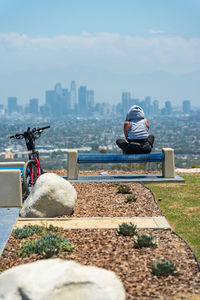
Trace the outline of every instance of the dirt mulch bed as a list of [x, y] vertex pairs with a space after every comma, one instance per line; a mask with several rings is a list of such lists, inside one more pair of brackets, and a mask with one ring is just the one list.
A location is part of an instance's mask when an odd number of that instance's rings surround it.
[[[114, 271], [122, 281], [126, 291], [126, 299], [174, 299], [172, 296], [180, 292], [191, 294], [200, 294], [200, 274], [198, 271], [197, 264], [190, 250], [181, 239], [170, 231], [158, 230], [138, 230], [138, 234], [145, 233], [151, 233], [158, 238], [158, 242], [157, 247], [151, 248], [133, 249], [133, 237], [126, 237], [117, 234], [116, 230], [93, 230], [89, 229], [87, 230], [62, 230], [59, 234], [68, 238], [75, 246], [74, 252], [70, 253], [62, 253], [58, 256], [63, 259], [74, 260], [82, 264], [89, 265], [93, 265]], [[2, 255], [0, 263], [0, 272], [12, 267], [18, 265], [35, 261], [42, 258], [35, 254], [25, 258], [19, 257], [16, 252], [19, 248], [19, 243], [23, 242], [28, 239], [19, 240], [11, 236]], [[173, 261], [179, 273], [179, 276], [171, 276], [163, 277], [153, 276], [150, 272], [153, 261], [165, 259]], [[180, 299], [191, 299], [189, 298], [177, 298]]]
[[[147, 217], [156, 216], [161, 216], [162, 214], [159, 209], [150, 190], [143, 185], [139, 183], [107, 183], [72, 183], [76, 190], [78, 195], [76, 204], [73, 215], [67, 216], [61, 216], [64, 217], [118, 217], [122, 217], [149, 216]], [[118, 193], [118, 189], [120, 185], [124, 185], [130, 187], [130, 194], [124, 194]], [[136, 198], [136, 202], [125, 203], [125, 199], [130, 195], [134, 195]]]

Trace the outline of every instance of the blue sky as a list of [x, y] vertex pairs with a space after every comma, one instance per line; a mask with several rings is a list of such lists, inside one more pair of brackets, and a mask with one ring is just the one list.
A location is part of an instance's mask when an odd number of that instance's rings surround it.
[[122, 91], [130, 91], [133, 97], [141, 99], [148, 95], [162, 103], [167, 100], [171, 100], [174, 105], [179, 104], [185, 99], [190, 99], [193, 105], [198, 105], [200, 94], [200, 88], [198, 83], [200, 78], [200, 0], [194, 0], [131, 0], [103, 0], [99, 1], [79, 0], [69, 1], [65, 0], [0, 0], [0, 103], [7, 103], [7, 96], [17, 96], [19, 104], [28, 102], [30, 98], [37, 97], [43, 104], [45, 100], [45, 90], [54, 88], [55, 82], [61, 82], [65, 88], [70, 86], [71, 79], [76, 79], [77, 86], [84, 85], [95, 90], [95, 101], [120, 102]]

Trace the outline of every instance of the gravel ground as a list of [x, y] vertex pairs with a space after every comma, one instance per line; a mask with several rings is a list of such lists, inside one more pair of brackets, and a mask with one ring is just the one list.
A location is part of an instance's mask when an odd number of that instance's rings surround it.
[[[89, 265], [93, 265], [114, 271], [123, 282], [126, 292], [126, 299], [174, 299], [173, 296], [180, 292], [190, 294], [200, 294], [200, 273], [198, 272], [197, 265], [192, 254], [183, 241], [170, 231], [158, 230], [138, 230], [138, 233], [150, 233], [157, 237], [158, 241], [157, 247], [151, 248], [133, 249], [133, 237], [126, 237], [117, 234], [116, 230], [93, 230], [90, 229], [86, 230], [66, 230], [59, 233], [68, 238], [75, 246], [74, 253], [63, 253], [59, 255], [60, 258], [74, 260], [82, 264]], [[24, 240], [17, 240], [11, 236], [2, 256], [0, 264], [0, 272], [14, 266], [35, 261], [42, 258], [38, 255], [34, 255], [24, 258], [17, 256], [16, 252], [19, 248], [18, 244]], [[150, 271], [153, 262], [166, 259], [173, 261], [179, 273], [179, 276], [171, 276], [163, 277], [153, 276]], [[179, 299], [192, 299], [188, 298], [176, 298]]]
[[[76, 190], [78, 195], [76, 204], [73, 215], [69, 216], [61, 216], [66, 218], [77, 217], [119, 217], [154, 216], [161, 216], [162, 214], [158, 207], [150, 190], [146, 188], [143, 184], [137, 183], [110, 183], [106, 182], [102, 183], [96, 183], [72, 183]], [[130, 194], [122, 194], [118, 193], [118, 189], [120, 185], [125, 185], [130, 187]], [[134, 202], [124, 203], [125, 199], [130, 195], [133, 195], [138, 199]], [[83, 174], [100, 174], [105, 171], [101, 170], [97, 171], [83, 171], [79, 173]], [[65, 171], [62, 170], [53, 172], [59, 175], [65, 175]], [[113, 171], [106, 171], [109, 174], [113, 174]], [[119, 171], [114, 171], [115, 174], [119, 173], [123, 173]]]
[[[76, 190], [78, 196], [76, 205], [74, 211], [73, 217], [126, 217], [141, 216], [158, 216], [162, 215], [158, 208], [151, 191], [146, 188], [146, 187], [139, 183], [123, 183], [123, 185], [130, 187], [130, 194], [122, 194], [118, 193], [118, 189], [121, 184], [117, 183], [72, 183]], [[137, 200], [134, 202], [124, 203], [125, 199], [130, 195], [134, 195]], [[73, 216], [63, 216], [66, 217], [71, 217]]]
[[[75, 249], [73, 253], [63, 253], [59, 255], [60, 258], [71, 259], [83, 264], [90, 265], [94, 265], [114, 271], [122, 281], [126, 290], [127, 299], [192, 299], [200, 299], [200, 298], [191, 298], [192, 293], [200, 296], [200, 273], [198, 270], [197, 264], [191, 251], [182, 240], [171, 231], [161, 230], [138, 230], [138, 234], [145, 233], [150, 233], [156, 236], [158, 240], [157, 247], [151, 248], [133, 249], [133, 237], [126, 237], [118, 235], [116, 230], [92, 229], [82, 230], [63, 230], [60, 234], [68, 238], [70, 242], [74, 243]], [[137, 199], [135, 203], [125, 203], [124, 201], [127, 195], [117, 193], [120, 183], [72, 183], [78, 192], [78, 198], [73, 217], [106, 217], [157, 216], [162, 215], [155, 202], [151, 191], [139, 183], [128, 183], [122, 184], [130, 186], [131, 192]], [[41, 259], [39, 255], [34, 254], [29, 257], [22, 258], [17, 255], [17, 251], [20, 243], [25, 240], [18, 240], [12, 236], [9, 239], [0, 261], [0, 272], [17, 265], [27, 263]], [[163, 277], [153, 276], [150, 272], [153, 261], [165, 259], [173, 261], [179, 273], [179, 276], [171, 276]], [[178, 293], [184, 293], [185, 296], [175, 297]]]

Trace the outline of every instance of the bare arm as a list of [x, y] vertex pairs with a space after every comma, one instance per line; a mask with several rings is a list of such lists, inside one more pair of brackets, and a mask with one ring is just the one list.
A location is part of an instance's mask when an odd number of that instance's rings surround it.
[[126, 121], [124, 123], [124, 134], [126, 138], [127, 140], [128, 138], [128, 130], [130, 127], [130, 122]]
[[148, 129], [150, 128], [150, 127], [149, 123], [147, 119], [145, 119], [145, 122]]

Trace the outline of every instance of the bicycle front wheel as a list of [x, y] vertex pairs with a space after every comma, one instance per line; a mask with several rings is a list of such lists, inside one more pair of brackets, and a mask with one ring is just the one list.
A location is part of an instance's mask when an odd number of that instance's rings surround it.
[[36, 165], [36, 160], [28, 160], [25, 164], [23, 171], [23, 187], [22, 185], [23, 191], [23, 196], [28, 196], [38, 177], [38, 171]]

